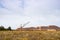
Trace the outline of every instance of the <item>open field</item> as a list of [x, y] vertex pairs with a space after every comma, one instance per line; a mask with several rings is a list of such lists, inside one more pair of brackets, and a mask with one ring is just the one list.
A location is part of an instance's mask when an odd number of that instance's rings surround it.
[[0, 31], [0, 40], [60, 40], [60, 31]]

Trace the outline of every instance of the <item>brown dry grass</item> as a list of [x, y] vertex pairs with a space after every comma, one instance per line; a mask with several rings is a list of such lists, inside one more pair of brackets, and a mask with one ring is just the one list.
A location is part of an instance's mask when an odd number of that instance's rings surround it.
[[0, 31], [0, 40], [60, 40], [60, 31]]

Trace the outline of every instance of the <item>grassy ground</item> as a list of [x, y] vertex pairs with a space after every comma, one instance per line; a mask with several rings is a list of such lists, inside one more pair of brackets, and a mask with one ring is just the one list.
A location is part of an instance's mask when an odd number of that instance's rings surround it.
[[60, 40], [60, 31], [0, 31], [0, 40]]

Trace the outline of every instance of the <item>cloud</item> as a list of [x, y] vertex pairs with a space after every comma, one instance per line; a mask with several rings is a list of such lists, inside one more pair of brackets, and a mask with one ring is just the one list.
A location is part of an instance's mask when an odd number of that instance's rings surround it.
[[[5, 10], [7, 10], [12, 12], [14, 12], [9, 14], [17, 14], [15, 13], [19, 14], [23, 12], [21, 6], [21, 1], [17, 0], [2, 0], [1, 3], [0, 7], [2, 5], [3, 5]], [[3, 14], [4, 14], [4, 13], [3, 12]], [[6, 13], [5, 12], [5, 14], [6, 14]]]
[[31, 23], [26, 26], [31, 26], [44, 25], [48, 25], [52, 24], [59, 25], [60, 26], [59, 24], [60, 20], [59, 16], [60, 18], [60, 0], [1, 0], [0, 3], [0, 17], [1, 21], [0, 19], [0, 25], [6, 25], [4, 26], [11, 25], [13, 29], [14, 28], [17, 28], [18, 25], [26, 23], [27, 21], [31, 21], [29, 22]]
[[0, 24], [6, 26], [4, 25], [11, 26], [13, 28], [14, 26], [14, 29], [21, 26], [19, 25], [22, 24], [23, 24], [31, 20], [30, 17], [17, 15], [4, 15], [2, 16], [1, 16], [0, 20]]
[[60, 15], [59, 12], [60, 14], [60, 9], [59, 4], [60, 6], [60, 1], [58, 0], [26, 0], [26, 5], [28, 5], [25, 9], [24, 11], [25, 15], [32, 17], [35, 23], [38, 24], [46, 25], [49, 24], [55, 24], [59, 23], [60, 18], [59, 17], [58, 15]]
[[[0, 25], [3, 25], [7, 27], [9, 25], [13, 26], [12, 27], [12, 28], [16, 28], [17, 26], [15, 25], [19, 25], [25, 21], [23, 20], [27, 20], [23, 18], [26, 16], [24, 16], [22, 7], [21, 2], [21, 0], [1, 0], [0, 3], [0, 17], [1, 21], [0, 19]], [[22, 22], [21, 23], [21, 21], [22, 21]]]

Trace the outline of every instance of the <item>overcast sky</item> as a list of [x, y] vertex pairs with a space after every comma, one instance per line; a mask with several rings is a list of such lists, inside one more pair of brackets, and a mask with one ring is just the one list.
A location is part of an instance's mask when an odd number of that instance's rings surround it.
[[55, 25], [60, 26], [60, 0], [0, 0], [0, 25], [2, 25], [6, 27], [6, 29], [9, 25], [10, 26], [14, 29], [18, 28], [19, 26], [20, 28], [20, 24], [23, 24], [29, 21], [31, 22], [24, 27], [30, 26], [28, 27], [33, 26], [47, 25]]

